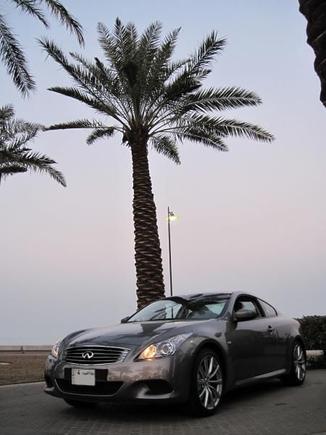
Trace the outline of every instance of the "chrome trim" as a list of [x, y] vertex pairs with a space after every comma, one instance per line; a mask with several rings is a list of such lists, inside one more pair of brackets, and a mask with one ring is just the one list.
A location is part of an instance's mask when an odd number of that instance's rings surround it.
[[[61, 361], [70, 364], [85, 366], [90, 365], [94, 366], [103, 365], [114, 364], [123, 362], [126, 358], [131, 349], [128, 348], [115, 346], [93, 345], [81, 345], [77, 346], [70, 346], [62, 350]], [[94, 354], [91, 360], [86, 360], [82, 355], [90, 351]]]

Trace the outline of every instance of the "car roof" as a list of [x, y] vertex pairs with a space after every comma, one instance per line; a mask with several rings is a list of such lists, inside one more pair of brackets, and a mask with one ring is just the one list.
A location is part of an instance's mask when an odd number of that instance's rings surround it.
[[180, 299], [184, 300], [188, 302], [193, 302], [201, 300], [216, 298], [230, 298], [233, 293], [219, 292], [206, 292], [202, 293], [188, 294], [182, 295], [178, 295], [167, 297], [165, 298], [168, 299], [173, 299], [175, 300]]

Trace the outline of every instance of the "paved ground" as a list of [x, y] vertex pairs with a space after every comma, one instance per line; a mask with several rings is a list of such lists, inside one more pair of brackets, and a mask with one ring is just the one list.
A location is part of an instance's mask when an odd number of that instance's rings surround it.
[[228, 395], [225, 399], [220, 411], [215, 416], [202, 419], [195, 419], [188, 415], [185, 409], [174, 406], [121, 406], [103, 405], [91, 410], [75, 410], [60, 400], [46, 395], [42, 392], [43, 384], [31, 384], [0, 387], [0, 435], [75, 435], [79, 434], [106, 435], [214, 435], [263, 435], [267, 434], [280, 435], [326, 434], [326, 370], [321, 370], [309, 371], [305, 385], [301, 387], [283, 387], [277, 380], [239, 390]]

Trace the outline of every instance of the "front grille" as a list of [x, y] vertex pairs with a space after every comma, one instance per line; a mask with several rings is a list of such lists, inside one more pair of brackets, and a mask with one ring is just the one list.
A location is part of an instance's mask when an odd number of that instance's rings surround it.
[[66, 349], [63, 355], [63, 358], [66, 362], [82, 364], [108, 364], [120, 362], [124, 361], [129, 351], [130, 350], [126, 348], [105, 346], [81, 346], [77, 347], [71, 347]]
[[96, 386], [72, 385], [69, 380], [61, 379], [56, 379], [56, 382], [61, 391], [65, 393], [69, 393], [85, 395], [111, 395], [115, 394], [119, 390], [123, 383], [121, 382], [100, 382], [96, 381]]

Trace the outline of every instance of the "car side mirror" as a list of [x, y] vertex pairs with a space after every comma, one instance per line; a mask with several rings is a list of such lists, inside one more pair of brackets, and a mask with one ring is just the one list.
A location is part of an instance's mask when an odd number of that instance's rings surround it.
[[251, 320], [257, 317], [257, 312], [253, 310], [241, 309], [235, 312], [234, 311], [233, 317], [234, 321], [242, 321]]
[[121, 319], [120, 323], [122, 324], [127, 323], [131, 316], [126, 316], [128, 317], [123, 317], [125, 318]]

